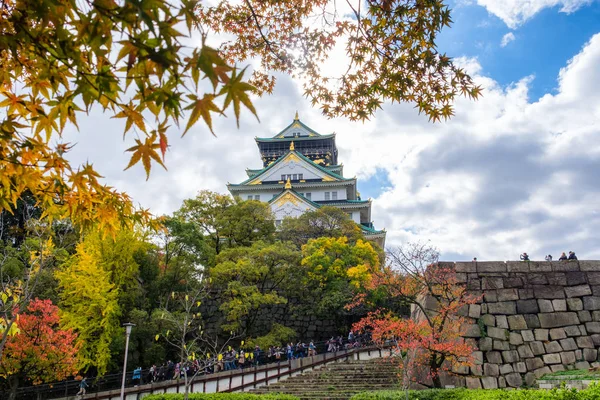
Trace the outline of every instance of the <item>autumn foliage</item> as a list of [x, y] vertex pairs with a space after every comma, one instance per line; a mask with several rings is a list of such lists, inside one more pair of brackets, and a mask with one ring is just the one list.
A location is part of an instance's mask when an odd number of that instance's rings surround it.
[[[399, 315], [389, 310], [381, 309], [371, 313], [356, 324], [354, 329], [371, 331], [373, 340], [380, 345], [392, 345], [399, 362], [404, 385], [408, 387], [412, 381], [441, 388], [440, 373], [458, 365], [468, 365], [472, 363], [471, 354], [475, 349], [461, 337], [462, 327], [466, 321], [461, 312], [463, 307], [476, 303], [479, 299], [469, 294], [464, 285], [458, 283], [454, 270], [437, 263], [437, 251], [427, 246], [416, 244], [388, 252], [389, 264], [379, 272], [374, 274], [368, 286], [369, 291], [381, 297], [392, 298], [411, 306], [411, 317]], [[368, 302], [368, 297], [359, 299]]]
[[75, 343], [76, 335], [70, 330], [64, 330], [59, 327], [58, 307], [52, 304], [51, 300], [42, 300], [36, 299], [30, 302], [26, 312], [19, 313], [19, 333], [8, 338], [0, 363], [0, 375], [8, 381], [12, 389], [16, 389], [19, 383], [26, 381], [36, 384], [50, 381], [61, 380], [74, 375], [77, 371], [77, 354], [78, 348]]

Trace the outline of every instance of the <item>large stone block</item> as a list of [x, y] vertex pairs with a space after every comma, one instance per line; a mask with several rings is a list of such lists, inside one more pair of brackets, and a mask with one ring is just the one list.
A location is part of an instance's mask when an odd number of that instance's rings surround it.
[[587, 296], [592, 294], [592, 291], [589, 285], [585, 284], [577, 286], [565, 287], [565, 293], [568, 298], [579, 297]]
[[497, 351], [488, 351], [486, 354], [486, 358], [489, 364], [490, 363], [497, 364], [501, 364], [502, 362], [502, 360], [501, 353]]
[[520, 357], [520, 358], [525, 359], [534, 357], [534, 355], [531, 350], [529, 345], [525, 344], [517, 347], [517, 351]]
[[483, 364], [483, 352], [481, 351], [474, 351], [472, 354], [472, 356], [474, 364], [479, 365]]
[[520, 288], [524, 286], [523, 281], [521, 277], [517, 276], [510, 276], [504, 278], [504, 287], [507, 288]]
[[549, 330], [547, 329], [536, 329], [534, 330], [535, 340], [538, 341], [547, 341], [549, 336]]
[[513, 364], [513, 368], [515, 372], [522, 373], [526, 373], [527, 371], [526, 363], [524, 362], [518, 362]]
[[547, 276], [545, 273], [532, 273], [527, 276], [528, 284], [531, 285], [548, 285], [548, 281]]
[[476, 377], [466, 377], [465, 379], [466, 383], [466, 387], [469, 389], [481, 389], [482, 387], [480, 379]]
[[552, 328], [554, 329], [550, 329], [549, 334], [551, 339], [554, 340], [564, 339], [567, 338], [564, 328]]
[[565, 298], [564, 287], [560, 286], [544, 285], [536, 285], [533, 287], [536, 298], [541, 299], [556, 299]]
[[564, 328], [567, 335], [569, 337], [577, 336], [581, 336], [581, 332], [578, 326], [568, 326]]
[[510, 301], [506, 302], [488, 303], [488, 313], [496, 315], [500, 314], [501, 315], [509, 315], [516, 314], [516, 303], [514, 301]]
[[539, 307], [539, 311], [543, 313], [554, 312], [554, 309], [551, 300], [543, 299], [539, 299], [537, 300]]
[[482, 283], [482, 288], [484, 291], [487, 290], [500, 289], [504, 288], [503, 283], [503, 279], [500, 277], [483, 277], [481, 281]]
[[511, 289], [498, 289], [497, 292], [497, 298], [498, 302], [519, 300], [518, 290], [514, 288], [509, 288]]
[[575, 353], [572, 351], [567, 351], [560, 353], [561, 359], [562, 364], [566, 365], [573, 364], [577, 361], [576, 360]]
[[588, 334], [593, 334], [600, 333], [600, 322], [592, 321], [594, 322], [589, 322], [585, 323], [586, 330]]
[[563, 351], [563, 350], [558, 341], [551, 341], [545, 343], [546, 352], [549, 353], [555, 353]]
[[515, 388], [521, 387], [523, 383], [522, 379], [521, 374], [517, 373], [510, 373], [505, 376], [506, 381], [508, 386]]
[[524, 341], [527, 342], [531, 342], [535, 340], [534, 334], [532, 330], [524, 330], [520, 332], [520, 333], [523, 338]]
[[455, 262], [454, 267], [456, 272], [469, 273], [473, 273], [477, 272], [477, 268], [476, 267], [477, 263], [475, 262]]
[[[498, 302], [497, 301], [497, 292], [496, 290], [488, 289], [483, 292], [483, 298], [486, 303]], [[482, 313], [487, 313], [487, 311], [483, 312], [483, 310], [482, 309]]]
[[481, 330], [478, 324], [466, 324], [462, 326], [462, 332], [463, 332], [462, 336], [468, 338], [477, 338], [481, 337]]
[[527, 300], [518, 300], [516, 304], [517, 308], [517, 312], [520, 314], [529, 314], [538, 313], [539, 309], [537, 301], [534, 299], [529, 299]]
[[536, 356], [540, 355], [545, 354], [545, 348], [542, 342], [538, 341], [534, 341], [534, 342], [529, 343], [529, 345], [533, 354]]
[[522, 335], [518, 332], [509, 332], [509, 344], [515, 346], [522, 345], [524, 341]]
[[500, 373], [501, 375], [505, 375], [513, 372], [513, 368], [511, 364], [504, 364], [500, 366]]
[[498, 377], [498, 388], [506, 388], [506, 381], [504, 377], [503, 376], [499, 376], [501, 377]]
[[521, 315], [511, 315], [507, 317], [508, 322], [510, 330], [523, 330], [527, 329], [527, 324], [523, 316]]
[[484, 370], [484, 375], [487, 376], [499, 376], [499, 366], [500, 365], [496, 364], [485, 363], [483, 366]]
[[515, 350], [507, 350], [509, 351], [504, 351], [502, 352], [502, 356], [504, 360], [506, 363], [510, 363], [515, 362], [520, 360], [518, 352]]
[[588, 283], [591, 285], [600, 285], [600, 272], [587, 272], [586, 275], [587, 275]]
[[593, 334], [589, 336], [592, 338], [592, 339], [596, 347], [600, 347], [600, 334]]
[[527, 323], [528, 328], [531, 329], [539, 328], [541, 325], [537, 314], [524, 314], [523, 316], [525, 319]]
[[587, 283], [586, 274], [587, 273], [581, 272], [566, 272], [565, 274], [567, 282], [567, 285], [572, 286], [580, 285], [583, 284]]
[[578, 262], [581, 271], [592, 272], [596, 272], [600, 271], [600, 262], [598, 261], [592, 261], [584, 260]]
[[494, 316], [490, 314], [485, 314], [480, 317], [481, 324], [482, 323], [486, 326], [495, 326], [495, 316]]
[[581, 311], [577, 311], [579, 319], [581, 323], [584, 323], [592, 321], [591, 313], [589, 311], [585, 310], [579, 310]]
[[470, 367], [471, 373], [473, 375], [478, 376], [482, 376], [483, 374], [483, 365], [474, 365]]
[[561, 363], [561, 359], [560, 354], [544, 354], [542, 357], [545, 364], [559, 364]]
[[598, 357], [598, 351], [595, 349], [594, 349], [587, 348], [583, 349], [583, 359], [589, 362], [593, 362], [597, 361]]
[[488, 337], [484, 337], [486, 338], [481, 338], [479, 341], [479, 346], [478, 346], [481, 351], [488, 351], [492, 350], [493, 344], [493, 339]]
[[498, 384], [497, 379], [496, 377], [489, 376], [485, 376], [481, 378], [481, 382], [484, 389], [496, 389], [498, 388]]
[[579, 320], [576, 312], [556, 312], [554, 313], [542, 313], [538, 314], [540, 324], [542, 328], [549, 328], [562, 327], [570, 325], [579, 325]]
[[564, 299], [556, 299], [551, 301], [555, 312], [560, 312], [567, 311], [567, 307], [566, 300]]
[[544, 364], [543, 360], [539, 357], [535, 357], [537, 358], [529, 358], [525, 360], [526, 365], [528, 370], [531, 371], [541, 368], [545, 365]]
[[589, 362], [585, 361], [580, 361], [575, 364], [575, 369], [586, 369], [586, 370], [590, 368], [590, 366]]
[[550, 285], [559, 286], [563, 286], [563, 287], [567, 285], [567, 281], [565, 273], [561, 272], [553, 272], [555, 273], [551, 273], [547, 274], [548, 284]]
[[534, 373], [532, 372], [527, 372], [524, 377], [525, 385], [529, 387], [531, 387], [535, 384], [536, 380], [536, 377]]
[[509, 327], [507, 317], [506, 315], [497, 315], [496, 318], [496, 327], [506, 329], [510, 328]]
[[552, 271], [551, 263], [547, 262], [531, 262], [529, 263], [530, 267], [530, 271], [533, 272], [548, 272]]
[[554, 374], [554, 372], [565, 371], [565, 367], [561, 364], [553, 364], [555, 365], [550, 365], [551, 370]]
[[552, 262], [552, 267], [553, 271], [562, 272], [576, 271], [580, 271], [580, 268], [578, 262], [569, 260], [570, 261], [562, 261]]
[[493, 349], [502, 351], [505, 350], [510, 350], [510, 345], [508, 341], [494, 339], [493, 344]]
[[549, 367], [545, 366], [546, 367], [543, 367], [533, 371], [537, 379], [538, 379], [547, 374], [551, 373], [551, 369]]
[[468, 316], [471, 318], [476, 318], [474, 319], [480, 318], [481, 314], [481, 305], [477, 304], [470, 304], [469, 307]]
[[567, 306], [569, 311], [578, 311], [583, 310], [583, 302], [581, 299], [577, 298], [568, 298], [567, 301]]
[[532, 288], [525, 288], [523, 289], [518, 289], [519, 294], [519, 298], [522, 300], [533, 299], [535, 298], [534, 292]]
[[508, 331], [505, 329], [503, 329], [495, 327], [488, 327], [487, 330], [487, 335], [492, 338], [503, 340], [507, 340], [508, 338]]
[[581, 336], [576, 338], [576, 342], [578, 347], [582, 349], [585, 348], [595, 348], [592, 338], [588, 336]]
[[600, 310], [600, 297], [596, 296], [585, 296], [587, 297], [583, 297], [583, 299], [584, 309], [590, 311], [596, 310]]
[[482, 273], [496, 273], [507, 272], [507, 268], [506, 263], [502, 262], [479, 262], [479, 260], [476, 264], [477, 272]]
[[507, 261], [506, 263], [507, 271], [510, 272], [521, 272], [526, 273], [530, 272], [529, 263], [530, 262], [516, 261]]

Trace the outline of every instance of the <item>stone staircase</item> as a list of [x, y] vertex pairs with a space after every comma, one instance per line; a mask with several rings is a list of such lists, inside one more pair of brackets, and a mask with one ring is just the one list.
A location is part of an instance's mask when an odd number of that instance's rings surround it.
[[252, 390], [252, 393], [279, 393], [290, 394], [298, 397], [302, 400], [323, 399], [347, 400], [355, 394], [365, 391], [385, 390], [398, 388], [398, 370], [395, 364], [385, 359], [377, 359], [373, 360], [330, 363], [321, 368], [288, 378], [279, 382]]

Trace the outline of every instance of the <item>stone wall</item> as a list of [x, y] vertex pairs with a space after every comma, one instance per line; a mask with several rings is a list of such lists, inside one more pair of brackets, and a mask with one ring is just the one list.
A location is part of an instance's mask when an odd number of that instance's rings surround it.
[[580, 369], [598, 365], [598, 350], [600, 346], [600, 261], [554, 261], [550, 262], [468, 262], [446, 263], [454, 265], [460, 281], [466, 283], [470, 292], [483, 295], [481, 303], [472, 305], [464, 312], [469, 318], [465, 336], [479, 349], [474, 354], [477, 364], [470, 368], [462, 367], [453, 371], [461, 375], [459, 382], [471, 388], [519, 387], [523, 385], [533, 385], [536, 379], [547, 373], [569, 369]]

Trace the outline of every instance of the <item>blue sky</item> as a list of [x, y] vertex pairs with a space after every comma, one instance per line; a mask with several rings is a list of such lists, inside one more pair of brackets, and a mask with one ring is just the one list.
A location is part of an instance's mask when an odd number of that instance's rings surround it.
[[[454, 2], [452, 6], [452, 17], [454, 22], [451, 28], [444, 29], [439, 37], [439, 49], [453, 56], [477, 57], [484, 74], [490, 76], [502, 85], [508, 85], [528, 75], [534, 75], [535, 78], [530, 87], [531, 99], [535, 100], [547, 93], [552, 93], [556, 90], [558, 71], [566, 65], [567, 61], [579, 52], [592, 35], [598, 32], [600, 27], [600, 1], [595, 1], [589, 5], [586, 5], [571, 13], [559, 12], [560, 6], [545, 8], [514, 30], [510, 29], [500, 18], [490, 13], [483, 7], [476, 4], [462, 4]], [[512, 31], [516, 38], [504, 47], [500, 46], [502, 37]]]

